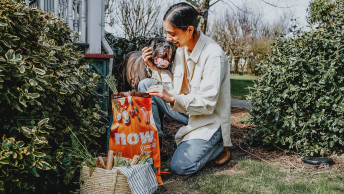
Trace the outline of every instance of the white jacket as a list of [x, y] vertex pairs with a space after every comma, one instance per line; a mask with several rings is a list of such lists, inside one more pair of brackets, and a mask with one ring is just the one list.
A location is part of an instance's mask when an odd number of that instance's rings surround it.
[[[201, 35], [189, 57], [186, 57], [186, 47], [178, 48], [176, 52], [172, 73], [165, 70], [157, 69], [153, 70], [153, 78], [158, 80], [164, 83], [170, 87], [170, 92], [175, 95], [175, 102], [171, 109], [189, 115], [189, 120], [188, 125], [180, 128], [175, 136], [176, 143], [178, 144], [183, 141], [191, 139], [200, 139], [209, 140], [221, 125], [224, 146], [232, 146], [230, 135], [231, 124], [230, 123], [230, 105], [231, 101], [230, 90], [230, 68], [227, 57], [220, 46], [210, 38], [206, 36], [201, 32]], [[181, 94], [181, 88], [185, 71], [184, 68], [185, 64], [188, 66], [189, 72], [190, 93], [186, 95]]]

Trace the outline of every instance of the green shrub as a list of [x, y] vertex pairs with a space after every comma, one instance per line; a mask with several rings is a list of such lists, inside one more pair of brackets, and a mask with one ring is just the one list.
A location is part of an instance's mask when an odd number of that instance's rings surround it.
[[40, 193], [61, 192], [72, 189], [66, 187], [76, 175], [77, 163], [68, 155], [72, 143], [71, 130], [94, 151], [99, 148], [95, 138], [100, 136], [107, 129], [102, 121], [105, 115], [98, 104], [100, 96], [95, 91], [98, 85], [100, 76], [90, 68], [89, 64], [82, 60], [82, 53], [73, 44], [70, 30], [66, 24], [51, 14], [43, 12], [39, 9], [27, 9], [25, 4], [16, 2], [12, 0], [0, 0], [0, 110], [1, 114], [0, 121], [0, 148], [0, 192], [15, 193], [40, 192]]
[[343, 13], [339, 13], [342, 17], [338, 17], [336, 22], [322, 23], [315, 29], [305, 33], [301, 36], [290, 39], [278, 39], [274, 45], [272, 51], [263, 67], [265, 73], [255, 82], [254, 89], [250, 95], [249, 99], [256, 108], [252, 110], [253, 122], [257, 127], [248, 138], [251, 143], [255, 143], [272, 144], [283, 149], [296, 152], [302, 155], [326, 155], [338, 152], [343, 152], [344, 140], [344, 43], [343, 23], [344, 24]]

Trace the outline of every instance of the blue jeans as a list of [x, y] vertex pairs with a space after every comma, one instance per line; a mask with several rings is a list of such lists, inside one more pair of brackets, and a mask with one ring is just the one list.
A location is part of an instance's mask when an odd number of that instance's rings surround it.
[[[192, 174], [198, 171], [208, 162], [216, 158], [223, 150], [222, 137], [221, 130], [220, 127], [208, 141], [200, 139], [193, 139], [184, 141], [179, 144], [176, 149], [171, 161], [171, 170], [180, 175], [187, 175]], [[152, 95], [152, 111], [153, 117], [157, 127], [159, 136], [163, 135], [163, 132], [161, 128], [161, 123], [160, 119], [159, 112], [167, 115], [173, 119], [177, 121], [186, 125], [188, 122], [188, 115], [171, 110], [169, 105], [160, 98]], [[147, 77], [146, 79], [140, 81], [138, 88], [138, 92], [146, 92], [149, 87], [156, 81]]]

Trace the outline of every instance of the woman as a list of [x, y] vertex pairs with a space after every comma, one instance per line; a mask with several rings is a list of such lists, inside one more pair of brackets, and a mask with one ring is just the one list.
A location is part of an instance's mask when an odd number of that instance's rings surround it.
[[187, 124], [179, 129], [175, 136], [175, 139], [178, 146], [171, 160], [171, 170], [181, 175], [186, 175], [194, 173], [201, 169], [206, 163], [213, 160], [216, 165], [222, 165], [230, 161], [230, 152], [229, 147], [232, 146], [230, 136], [230, 90], [229, 67], [226, 55], [218, 44], [201, 32], [197, 30], [199, 12], [191, 5], [183, 2], [184, 3], [178, 3], [170, 7], [164, 16], [163, 20], [164, 28], [167, 34], [167, 40], [172, 41], [178, 47], [172, 69], [172, 73], [166, 70], [157, 69], [149, 59], [152, 53], [150, 48], [143, 48], [142, 53], [142, 57], [146, 64], [153, 72], [153, 78], [161, 81], [164, 85], [154, 85], [154, 79], [147, 79], [140, 81], [138, 89], [141, 92], [147, 92], [152, 96], [152, 104], [153, 116], [159, 132], [159, 135], [163, 135], [159, 115], [159, 111], [182, 123]]

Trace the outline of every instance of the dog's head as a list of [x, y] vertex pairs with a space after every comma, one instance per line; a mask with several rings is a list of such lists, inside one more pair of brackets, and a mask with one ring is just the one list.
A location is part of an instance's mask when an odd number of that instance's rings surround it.
[[152, 48], [152, 60], [155, 65], [160, 68], [168, 68], [174, 59], [176, 50], [177, 48], [175, 44], [170, 41], [168, 41], [164, 38], [160, 37], [155, 37], [157, 38], [153, 38], [145, 45]]

